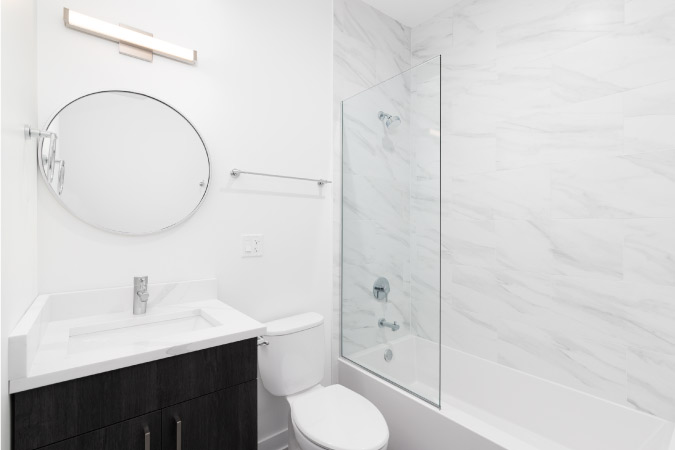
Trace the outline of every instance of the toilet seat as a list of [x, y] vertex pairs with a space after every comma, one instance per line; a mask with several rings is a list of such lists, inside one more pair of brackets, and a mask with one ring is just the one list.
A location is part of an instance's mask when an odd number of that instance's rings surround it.
[[310, 391], [291, 403], [291, 417], [294, 425], [300, 433], [311, 442], [322, 448], [333, 450], [381, 450], [387, 446], [389, 435], [388, 429], [385, 419], [377, 408], [369, 401], [360, 395], [340, 385], [332, 385], [327, 387]]

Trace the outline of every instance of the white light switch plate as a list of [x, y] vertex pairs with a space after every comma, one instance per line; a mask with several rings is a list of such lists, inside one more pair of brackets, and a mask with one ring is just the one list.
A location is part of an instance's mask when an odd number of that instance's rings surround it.
[[263, 250], [264, 236], [259, 234], [252, 234], [250, 235], [242, 235], [242, 256], [246, 257], [263, 256]]

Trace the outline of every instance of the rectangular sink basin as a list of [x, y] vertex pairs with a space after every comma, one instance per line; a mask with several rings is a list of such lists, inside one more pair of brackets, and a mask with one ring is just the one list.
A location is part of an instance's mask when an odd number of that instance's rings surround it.
[[37, 297], [9, 336], [9, 391], [14, 393], [74, 379], [257, 337], [265, 333], [265, 325], [221, 301], [217, 298], [217, 280], [210, 279], [172, 283], [152, 284], [148, 286], [150, 297], [145, 315], [133, 315], [133, 286], [95, 290], [47, 294]]
[[149, 340], [189, 332], [211, 328], [218, 325], [212, 318], [205, 316], [201, 310], [196, 310], [177, 314], [152, 317], [139, 316], [124, 320], [112, 321], [91, 326], [75, 327], [70, 329], [68, 344], [68, 354], [74, 354], [91, 351], [102, 348], [131, 344], [143, 344]]

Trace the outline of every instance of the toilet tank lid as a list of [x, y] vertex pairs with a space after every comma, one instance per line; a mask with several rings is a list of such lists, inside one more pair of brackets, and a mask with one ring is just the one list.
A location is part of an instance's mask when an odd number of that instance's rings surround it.
[[322, 315], [312, 312], [292, 316], [272, 321], [266, 324], [267, 330], [265, 334], [267, 336], [280, 336], [290, 334], [309, 329], [322, 325], [324, 320]]

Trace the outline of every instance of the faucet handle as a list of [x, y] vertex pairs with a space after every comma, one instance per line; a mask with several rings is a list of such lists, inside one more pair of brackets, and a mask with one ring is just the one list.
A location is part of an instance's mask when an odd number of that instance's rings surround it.
[[137, 296], [138, 296], [140, 301], [145, 302], [147, 302], [149, 298], [149, 293], [146, 291], [137, 291]]

